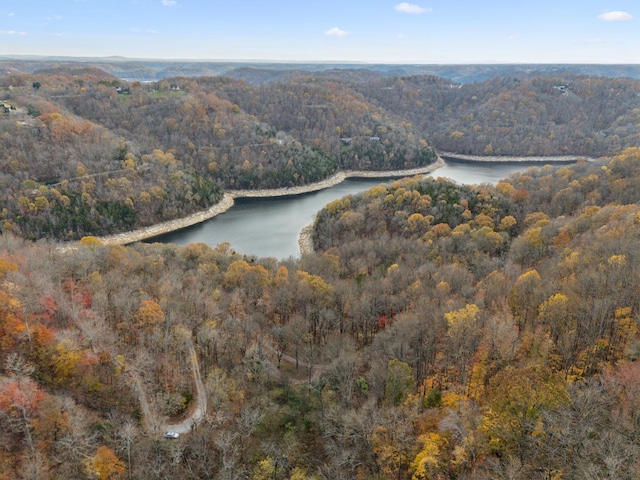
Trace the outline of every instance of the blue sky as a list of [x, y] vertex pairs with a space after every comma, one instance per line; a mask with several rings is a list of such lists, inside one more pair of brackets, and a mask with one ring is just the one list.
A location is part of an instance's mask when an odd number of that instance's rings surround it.
[[640, 63], [640, 0], [494, 0], [421, 0], [408, 2], [376, 0], [94, 0], [0, 0], [0, 55], [119, 56], [139, 58], [232, 60], [327, 61], [380, 63]]

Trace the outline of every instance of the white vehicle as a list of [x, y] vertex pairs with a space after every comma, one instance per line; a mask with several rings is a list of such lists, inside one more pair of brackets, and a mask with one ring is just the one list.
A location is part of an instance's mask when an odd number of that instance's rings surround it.
[[179, 436], [178, 432], [168, 431], [164, 433], [164, 438], [175, 439], [177, 439]]

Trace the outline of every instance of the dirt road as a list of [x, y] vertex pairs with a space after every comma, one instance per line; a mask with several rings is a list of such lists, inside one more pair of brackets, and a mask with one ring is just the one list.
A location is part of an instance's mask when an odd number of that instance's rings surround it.
[[207, 395], [202, 381], [196, 352], [191, 337], [187, 341], [192, 371], [196, 387], [196, 402], [194, 411], [188, 418], [178, 423], [164, 424], [163, 431], [172, 431], [180, 434], [190, 432], [205, 416], [207, 409]]

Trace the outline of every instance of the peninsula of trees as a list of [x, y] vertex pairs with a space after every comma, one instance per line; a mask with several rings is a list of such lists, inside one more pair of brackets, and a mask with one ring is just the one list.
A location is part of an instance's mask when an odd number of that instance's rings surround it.
[[326, 179], [340, 170], [401, 170], [427, 166], [436, 160], [434, 148], [462, 154], [525, 156], [585, 155], [592, 158], [611, 154], [640, 141], [638, 80], [583, 76], [500, 78], [462, 85], [434, 76], [388, 77], [355, 71], [295, 72], [281, 80], [256, 85], [228, 77], [178, 77], [150, 83], [126, 82], [93, 67], [46, 68], [29, 73], [10, 72], [0, 76], [0, 148], [0, 229], [30, 239], [78, 240], [84, 236], [115, 234], [182, 217], [212, 207], [227, 189], [268, 189], [305, 185]]

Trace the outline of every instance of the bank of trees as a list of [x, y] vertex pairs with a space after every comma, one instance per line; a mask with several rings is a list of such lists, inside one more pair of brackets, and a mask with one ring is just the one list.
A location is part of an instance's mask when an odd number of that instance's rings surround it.
[[24, 75], [15, 74], [1, 78], [4, 104], [8, 105], [0, 120], [2, 132], [2, 228], [28, 238], [78, 239], [85, 235], [99, 235], [120, 232], [183, 216], [213, 205], [220, 199], [223, 189], [283, 188], [318, 182], [342, 169], [395, 170], [428, 165], [436, 159], [433, 149], [409, 125], [366, 102], [346, 85], [327, 82], [315, 85], [313, 79], [299, 80], [267, 91], [227, 79], [197, 79], [177, 78], [152, 84], [127, 83], [94, 69], [70, 69], [61, 68]]
[[2, 107], [0, 172], [2, 228], [27, 238], [78, 239], [85, 235], [103, 235], [145, 226], [207, 208], [219, 200], [223, 190], [291, 187], [321, 181], [341, 169], [396, 170], [427, 166], [435, 160], [434, 146], [447, 151], [485, 155], [610, 155], [639, 142], [637, 81], [579, 76], [497, 78], [461, 86], [434, 76], [391, 78], [369, 75], [291, 72], [279, 81], [256, 86], [226, 77], [177, 77], [153, 83], [125, 82], [94, 68], [75, 67], [51, 68], [29, 74], [12, 73], [0, 77]]
[[621, 78], [615, 79], [574, 75], [538, 77], [533, 75], [517, 77], [498, 77], [477, 83], [457, 84], [432, 76], [419, 76], [377, 80], [369, 84], [355, 86], [363, 95], [391, 112], [403, 115], [418, 131], [428, 132], [427, 139], [439, 149], [463, 154], [521, 156], [556, 155], [583, 155], [593, 157], [612, 155], [626, 146], [637, 145], [639, 132], [635, 125], [638, 113], [637, 80]]
[[[623, 187], [638, 181], [640, 153], [633, 147], [604, 162], [532, 169], [491, 186], [459, 186], [442, 179], [404, 179], [331, 203], [319, 214], [315, 227], [316, 253], [281, 262], [235, 254], [230, 246], [141, 244], [129, 247], [104, 247], [87, 238], [74, 254], [63, 254], [46, 244], [27, 243], [5, 232], [0, 239], [0, 386], [1, 474], [9, 478], [274, 478], [278, 479], [389, 478], [635, 478], [640, 470], [636, 423], [638, 370], [638, 240], [640, 211], [633, 191]], [[209, 408], [198, 428], [175, 441], [161, 438], [162, 426], [192, 413], [197, 393], [190, 361], [190, 344], [195, 345]]]

